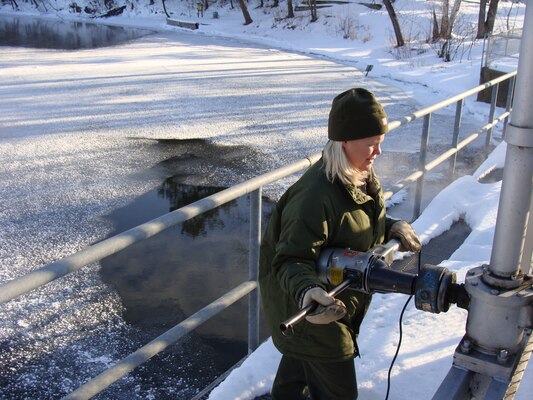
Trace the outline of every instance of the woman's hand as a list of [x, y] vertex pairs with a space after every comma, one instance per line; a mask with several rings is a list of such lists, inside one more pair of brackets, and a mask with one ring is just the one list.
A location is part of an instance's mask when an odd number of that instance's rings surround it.
[[405, 252], [406, 251], [416, 252], [420, 252], [422, 246], [417, 235], [411, 225], [405, 221], [398, 221], [393, 224], [390, 229], [389, 234], [389, 239], [398, 239], [401, 244], [399, 247], [399, 251]]
[[306, 320], [314, 324], [327, 324], [340, 319], [346, 314], [346, 307], [342, 301], [331, 296], [324, 290], [318, 286], [316, 287], [312, 287], [304, 291], [301, 303], [301, 308], [304, 308], [313, 302], [317, 302], [317, 307], [306, 316]]

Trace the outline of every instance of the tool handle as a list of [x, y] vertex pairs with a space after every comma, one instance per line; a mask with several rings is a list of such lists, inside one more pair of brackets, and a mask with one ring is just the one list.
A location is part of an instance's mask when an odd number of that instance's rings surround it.
[[[290, 329], [295, 325], [300, 322], [311, 312], [317, 307], [318, 303], [312, 302], [297, 313], [281, 323], [279, 327], [282, 333]], [[346, 279], [328, 293], [328, 295], [334, 297], [349, 287], [352, 281], [351, 279]]]

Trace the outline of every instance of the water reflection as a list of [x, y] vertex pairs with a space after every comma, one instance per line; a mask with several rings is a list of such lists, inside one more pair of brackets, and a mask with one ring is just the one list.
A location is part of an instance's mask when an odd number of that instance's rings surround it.
[[[213, 194], [223, 189], [215, 187], [202, 187], [182, 184], [175, 181], [174, 178], [167, 178], [158, 190], [158, 194], [169, 201], [170, 207], [169, 211], [172, 211], [197, 200]], [[214, 210], [207, 211], [202, 215], [187, 221], [181, 224], [181, 235], [187, 234], [193, 238], [201, 236], [206, 236], [208, 231], [221, 230], [225, 227], [224, 217], [219, 216], [221, 210], [228, 211], [232, 208], [239, 206], [242, 199], [225, 204]], [[241, 217], [238, 210], [230, 214], [235, 218]], [[240, 222], [247, 227], [248, 219]], [[242, 206], [247, 207], [246, 203]]]
[[[165, 231], [149, 239], [136, 244], [115, 255], [108, 257], [101, 262], [101, 272], [103, 280], [117, 288], [126, 310], [124, 320], [150, 330], [152, 335], [169, 328], [214, 300], [247, 279], [248, 267], [249, 198], [242, 197]], [[167, 178], [160, 187], [142, 196], [126, 207], [115, 211], [109, 216], [115, 223], [117, 233], [221, 190], [217, 187], [201, 187], [183, 184], [172, 178]], [[216, 318], [216, 323], [203, 326], [198, 331], [205, 336], [234, 341], [246, 341], [247, 301], [241, 301]], [[271, 203], [264, 199], [264, 221], [270, 212]]]
[[153, 32], [146, 30], [118, 27], [82, 22], [70, 22], [58, 20], [42, 19], [22, 16], [0, 15], [0, 46], [9, 46], [41, 48], [69, 50], [95, 48], [115, 45], [147, 35]]

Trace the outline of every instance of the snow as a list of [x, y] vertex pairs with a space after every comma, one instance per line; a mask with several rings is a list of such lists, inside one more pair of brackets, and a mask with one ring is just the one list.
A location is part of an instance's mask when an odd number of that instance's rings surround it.
[[[458, 58], [445, 64], [427, 42], [430, 32], [430, 11], [437, 3], [419, 0], [397, 0], [394, 4], [409, 45], [400, 50], [392, 48], [392, 29], [386, 11], [376, 11], [354, 3], [318, 10], [319, 21], [308, 24], [308, 13], [300, 13], [292, 20], [284, 19], [284, 7], [258, 9], [247, 3], [254, 22], [244, 27], [241, 11], [226, 4], [213, 3], [202, 18], [196, 18], [195, 3], [166, 1], [174, 19], [198, 21], [201, 29], [189, 31], [167, 25], [163, 13], [153, 14], [153, 7], [138, 5], [126, 15], [107, 19], [103, 22], [119, 26], [140, 27], [157, 31], [155, 38], [141, 39], [109, 50], [99, 49], [75, 53], [40, 50], [30, 52], [3, 47], [4, 56], [0, 62], [4, 76], [17, 80], [28, 89], [10, 86], [10, 81], [0, 77], [3, 92], [16, 98], [39, 96], [33, 109], [19, 110], [23, 104], [2, 100], [3, 117], [0, 147], [3, 163], [1, 227], [7, 238], [0, 254], [5, 265], [17, 266], [10, 271], [0, 271], [3, 282], [32, 267], [69, 254], [98, 239], [111, 228], [102, 221], [90, 219], [93, 214], [102, 215], [154, 185], [155, 180], [146, 182], [117, 181], [116, 176], [127, 177], [146, 164], [144, 158], [152, 138], [205, 136], [221, 143], [251, 145], [270, 155], [272, 167], [320, 150], [324, 143], [324, 123], [331, 97], [350, 85], [364, 85], [378, 93], [387, 110], [402, 116], [402, 105], [425, 107], [478, 85], [482, 46], [481, 40], [458, 48]], [[424, 244], [448, 230], [456, 220], [463, 219], [473, 230], [462, 246], [441, 265], [455, 271], [460, 282], [469, 269], [489, 262], [501, 183], [479, 183], [479, 179], [504, 165], [505, 145], [503, 141], [474, 174], [463, 176], [439, 193], [413, 224]], [[432, 315], [417, 310], [410, 304], [404, 317], [402, 347], [392, 375], [391, 399], [430, 398], [451, 366], [453, 353], [464, 332], [466, 312], [453, 307], [446, 314]], [[384, 398], [388, 368], [398, 343], [398, 318], [406, 296], [377, 294], [360, 333], [361, 358], [355, 360], [361, 400]], [[210, 400], [251, 399], [269, 391], [280, 356], [269, 339], [208, 396]], [[506, 24], [520, 25], [523, 18], [524, 4], [500, 2], [497, 30]], [[134, 81], [162, 73], [190, 81], [189, 87], [179, 81], [179, 93], [162, 81], [153, 80], [139, 92]], [[488, 107], [469, 98], [465, 103], [465, 119], [485, 122]], [[463, 2], [460, 20], [463, 34], [473, 32], [469, 21], [477, 20], [477, 3]], [[390, 133], [385, 151], [417, 151], [399, 134]], [[533, 370], [529, 367], [516, 398], [526, 400], [533, 391]], [[60, 0], [53, 2], [58, 12], [47, 17], [68, 20], [87, 20], [70, 14]], [[257, 115], [245, 116], [237, 108], [246, 108], [253, 97], [262, 105]], [[226, 51], [225, 65], [210, 64], [212, 53]], [[214, 117], [208, 121], [191, 117], [197, 108], [211, 112]], [[111, 55], [131, 69], [123, 76], [123, 69], [111, 66]], [[224, 89], [240, 98], [228, 110]], [[53, 211], [59, 203], [70, 209], [72, 221], [63, 221], [65, 210]], [[31, 322], [16, 316], [13, 328], [27, 328]], [[29, 3], [21, 3], [21, 15], [36, 15]], [[31, 237], [44, 248], [35, 250], [26, 245], [25, 239]], [[66, 175], [73, 179], [63, 182], [56, 194], [50, 187]], [[178, 57], [185, 47], [194, 56], [182, 63]], [[45, 220], [62, 223], [40, 225], [39, 213], [49, 213]], [[286, 105], [295, 104], [293, 109], [280, 109], [277, 99], [282, 95]], [[165, 113], [173, 102], [178, 102], [174, 117]], [[40, 201], [35, 203], [26, 191], [29, 184]], [[109, 363], [107, 355], [91, 355], [95, 361]], [[246, 57], [264, 62], [260, 67], [248, 65]], [[284, 75], [284, 65], [302, 72]], [[142, 102], [158, 103], [161, 109], [151, 109]], [[11, 5], [3, 4], [0, 12], [10, 14]], [[155, 160], [165, 158], [154, 150], [149, 153]], [[369, 65], [374, 66], [366, 79], [362, 72]], [[87, 229], [81, 232], [72, 228], [81, 222]], [[127, 139], [144, 139], [142, 147]], [[23, 218], [27, 214], [36, 216], [34, 223]], [[60, 111], [76, 103], [68, 115]], [[31, 55], [38, 54], [41, 60], [33, 63]], [[56, 90], [64, 95], [57, 104]], [[274, 119], [281, 127], [266, 125]], [[230, 48], [239, 43], [239, 54]], [[110, 104], [116, 108], [113, 114], [107, 111]], [[90, 107], [96, 118], [85, 113]], [[111, 89], [104, 84], [117, 81]], [[118, 89], [123, 97], [113, 97]], [[109, 157], [115, 161], [110, 170]], [[11, 303], [8, 312], [17, 307]], [[43, 66], [48, 61], [54, 68]]]

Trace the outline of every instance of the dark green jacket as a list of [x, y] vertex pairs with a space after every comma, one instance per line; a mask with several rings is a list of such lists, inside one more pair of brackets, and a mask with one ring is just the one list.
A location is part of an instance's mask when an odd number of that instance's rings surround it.
[[342, 361], [353, 357], [358, 354], [356, 339], [362, 320], [370, 302], [370, 296], [348, 289], [338, 296], [347, 306], [347, 315], [340, 320], [327, 325], [318, 325], [303, 321], [295, 326], [293, 335], [286, 337], [281, 334], [279, 324], [299, 311], [297, 302], [301, 291], [310, 285], [318, 284], [328, 291], [332, 289], [319, 281], [315, 268], [315, 263], [322, 248], [331, 247], [350, 248], [354, 250], [365, 251], [377, 244], [383, 243], [387, 232], [394, 220], [387, 219], [382, 192], [378, 179], [372, 171], [366, 193], [354, 187], [347, 187], [336, 179], [334, 183], [328, 182], [320, 159], [282, 196], [274, 210], [261, 245], [259, 280], [263, 308], [268, 319], [274, 344], [285, 355], [306, 360], [327, 361]]

